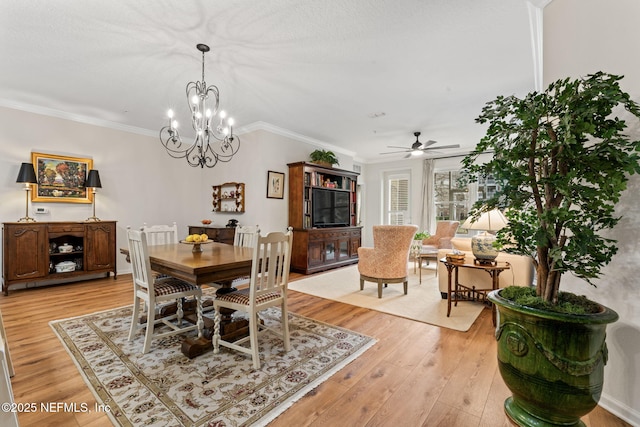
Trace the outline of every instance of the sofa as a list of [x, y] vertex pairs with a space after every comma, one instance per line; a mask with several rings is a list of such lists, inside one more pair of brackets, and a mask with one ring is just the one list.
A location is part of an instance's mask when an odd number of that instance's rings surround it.
[[[511, 254], [500, 252], [496, 260], [509, 263], [511, 268], [503, 272], [499, 276], [499, 284], [500, 288], [513, 285], [522, 286], [532, 286], [534, 277], [534, 267], [530, 258], [525, 256]], [[474, 285], [478, 287], [491, 288], [491, 276], [486, 272], [481, 270], [462, 268], [458, 270], [459, 272], [459, 283], [466, 285]], [[473, 263], [474, 257], [471, 248], [471, 238], [461, 237], [455, 237], [451, 239], [452, 247], [465, 254], [465, 263]], [[448, 283], [448, 273], [446, 268], [443, 263], [438, 262], [438, 278], [439, 290], [443, 299], [447, 299]], [[438, 260], [445, 257], [447, 253], [451, 253], [453, 249], [440, 249], [438, 252]]]

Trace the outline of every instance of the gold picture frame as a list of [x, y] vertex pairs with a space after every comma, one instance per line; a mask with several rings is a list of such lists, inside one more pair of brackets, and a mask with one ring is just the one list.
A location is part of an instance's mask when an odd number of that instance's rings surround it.
[[31, 202], [79, 203], [93, 203], [93, 192], [86, 189], [85, 182], [89, 170], [93, 168], [93, 159], [32, 152], [31, 156], [38, 183], [33, 185], [31, 196]]

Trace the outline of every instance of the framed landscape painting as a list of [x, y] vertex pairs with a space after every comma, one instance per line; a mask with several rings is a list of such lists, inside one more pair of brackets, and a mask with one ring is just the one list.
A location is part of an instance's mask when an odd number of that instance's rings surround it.
[[85, 182], [89, 170], [93, 168], [93, 160], [89, 158], [83, 158], [32, 152], [32, 161], [36, 173], [38, 184], [34, 184], [34, 189], [31, 193], [33, 202], [91, 203], [93, 198], [93, 192], [86, 189]]

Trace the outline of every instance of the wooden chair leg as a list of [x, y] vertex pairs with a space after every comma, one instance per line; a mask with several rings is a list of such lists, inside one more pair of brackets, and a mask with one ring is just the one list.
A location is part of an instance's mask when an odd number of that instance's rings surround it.
[[212, 338], [213, 344], [213, 350], [214, 354], [219, 353], [219, 349], [220, 331], [220, 324], [221, 318], [220, 309], [214, 305], [214, 333]]
[[145, 354], [149, 351], [151, 344], [153, 333], [155, 322], [155, 310], [149, 310], [147, 316], [147, 324], [146, 328], [145, 339], [142, 353]]
[[382, 296], [382, 284], [383, 286], [381, 279], [378, 279], [378, 298], [381, 298]]
[[132, 341], [138, 328], [139, 316], [139, 309], [140, 301], [137, 296], [134, 299], [133, 311], [131, 320], [130, 333], [129, 331], [128, 341]]
[[283, 336], [284, 348], [286, 352], [290, 351], [290, 337], [289, 332], [288, 315], [288, 311], [287, 307], [286, 300], [283, 300], [281, 307], [281, 319]]
[[260, 362], [258, 348], [258, 322], [259, 322], [257, 313], [254, 315], [249, 317], [249, 328], [250, 340], [251, 352], [252, 356], [253, 368], [256, 370], [260, 369]]
[[363, 290], [364, 288], [364, 284], [365, 280], [361, 277], [360, 280], [360, 290]]
[[403, 283], [404, 290], [404, 294], [407, 295], [408, 291], [408, 280], [405, 280]]

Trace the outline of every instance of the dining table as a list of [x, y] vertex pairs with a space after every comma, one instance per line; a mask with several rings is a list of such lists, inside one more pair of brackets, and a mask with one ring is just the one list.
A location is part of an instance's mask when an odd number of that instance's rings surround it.
[[[193, 244], [177, 243], [147, 246], [151, 269], [155, 272], [175, 277], [197, 286], [218, 284], [217, 294], [232, 292], [236, 290], [232, 285], [235, 278], [250, 277], [253, 253], [253, 248], [237, 246], [212, 241], [201, 245], [200, 251], [194, 251]], [[181, 352], [191, 358], [210, 350], [212, 346], [211, 338], [213, 334], [213, 320], [204, 315], [205, 327], [205, 332], [201, 338], [186, 338], [182, 345]], [[231, 312], [221, 312], [221, 335], [223, 340], [248, 334], [248, 320], [239, 318], [234, 319]], [[185, 319], [194, 322], [197, 314], [188, 312], [185, 306]], [[121, 248], [120, 252], [129, 259], [129, 248]], [[170, 307], [164, 309], [171, 311]]]

